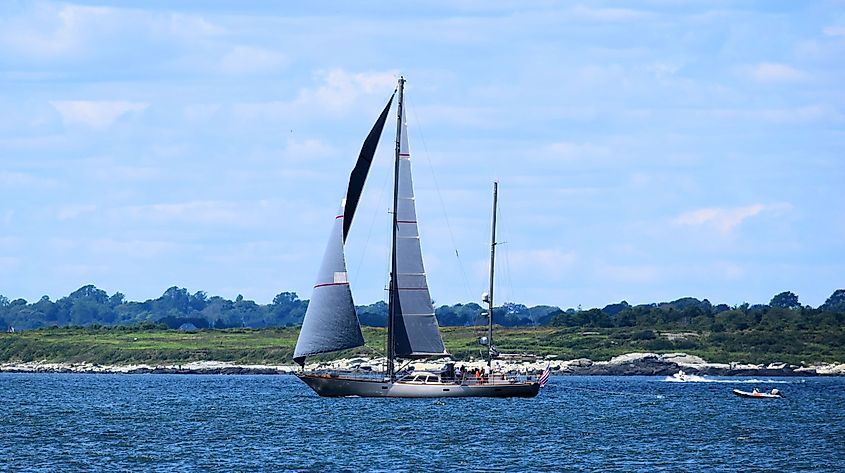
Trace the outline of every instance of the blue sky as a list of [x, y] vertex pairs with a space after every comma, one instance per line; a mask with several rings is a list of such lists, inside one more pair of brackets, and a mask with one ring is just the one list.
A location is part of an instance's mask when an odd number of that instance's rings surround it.
[[[408, 114], [422, 244], [432, 295], [437, 304], [474, 301], [484, 288], [487, 268], [491, 180], [500, 179], [501, 215], [497, 300], [587, 308], [624, 300], [637, 304], [692, 296], [730, 304], [766, 302], [779, 291], [793, 290], [804, 304], [818, 305], [845, 281], [845, 2], [740, 1], [534, 2], [434, 1], [430, 2], [310, 2], [318, 5], [246, 1], [2, 2], [0, 16], [0, 294], [35, 300], [45, 294], [55, 299], [89, 282], [135, 301], [157, 297], [170, 285], [232, 298], [239, 294], [263, 304], [283, 290], [308, 298], [334, 214], [361, 143], [401, 74], [408, 78]], [[349, 239], [346, 259], [356, 303], [370, 303], [385, 297], [392, 129], [388, 126]]]

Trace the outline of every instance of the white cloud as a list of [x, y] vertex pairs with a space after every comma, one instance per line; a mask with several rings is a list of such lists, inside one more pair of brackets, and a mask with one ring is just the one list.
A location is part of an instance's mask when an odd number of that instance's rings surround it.
[[64, 277], [82, 279], [110, 273], [112, 268], [110, 266], [102, 264], [98, 265], [94, 264], [64, 264], [56, 266], [56, 270], [59, 275]]
[[751, 111], [750, 114], [755, 115], [764, 120], [776, 123], [804, 123], [822, 120], [837, 120], [842, 117], [838, 112], [825, 105], [808, 105], [791, 109], [774, 109]]
[[148, 166], [129, 166], [110, 164], [104, 164], [103, 166], [97, 167], [91, 172], [99, 179], [110, 182], [121, 181], [141, 181], [159, 178], [162, 174], [162, 169]]
[[17, 270], [19, 266], [20, 259], [15, 257], [4, 257], [0, 256], [0, 270], [3, 270], [5, 272], [9, 272]]
[[291, 116], [300, 116], [316, 113], [323, 115], [327, 113], [340, 116], [354, 108], [360, 98], [370, 95], [378, 95], [386, 98], [395, 86], [398, 75], [393, 72], [379, 72], [351, 73], [341, 69], [334, 69], [327, 72], [319, 72], [317, 76], [320, 83], [315, 87], [305, 88], [300, 91], [295, 99], [288, 101], [243, 102], [232, 105], [232, 114], [242, 119], [251, 120], [284, 120], [289, 121]]
[[203, 17], [174, 13], [166, 17], [166, 21], [160, 22], [154, 22], [152, 25], [160, 27], [158, 33], [162, 32], [176, 36], [183, 36], [187, 38], [194, 39], [199, 36], [219, 36], [227, 31], [220, 26], [209, 21]]
[[221, 105], [212, 103], [208, 104], [194, 104], [186, 105], [183, 110], [183, 115], [185, 119], [194, 122], [199, 122], [206, 121], [214, 117], [221, 109]]
[[725, 235], [729, 234], [739, 225], [749, 218], [756, 216], [765, 211], [774, 210], [780, 210], [789, 208], [789, 204], [773, 204], [769, 205], [760, 203], [742, 207], [724, 208], [715, 207], [709, 208], [704, 208], [684, 213], [675, 218], [673, 222], [678, 225], [695, 226], [709, 226], [714, 228], [720, 233]]
[[223, 72], [234, 75], [243, 74], [253, 74], [274, 71], [287, 64], [288, 61], [285, 55], [271, 50], [245, 46], [235, 46], [228, 51], [220, 60], [220, 67]]
[[664, 79], [673, 76], [680, 70], [680, 66], [676, 64], [669, 63], [663, 62], [656, 62], [646, 67], [646, 69], [653, 74], [656, 78], [660, 79]]
[[17, 187], [22, 188], [47, 188], [55, 186], [56, 182], [50, 179], [41, 177], [26, 173], [13, 171], [0, 171], [0, 186], [4, 188], [13, 188]]
[[397, 79], [397, 72], [377, 72], [351, 73], [341, 69], [335, 69], [320, 73], [324, 83], [315, 89], [307, 89], [302, 91], [297, 101], [301, 103], [308, 103], [315, 102], [330, 111], [341, 112], [350, 108], [360, 96], [377, 93], [383, 94], [395, 86]]
[[713, 276], [731, 280], [740, 280], [747, 275], [744, 267], [736, 263], [728, 261], [718, 261], [713, 264]]
[[201, 43], [208, 38], [221, 36], [226, 30], [200, 16], [171, 13], [156, 13], [133, 8], [128, 8], [57, 4], [39, 2], [19, 15], [0, 19], [0, 45], [13, 54], [17, 53], [25, 58], [60, 60], [97, 55], [115, 45], [128, 40], [133, 51], [142, 50], [144, 44], [175, 40], [180, 44]]
[[0, 25], [3, 31], [0, 35], [0, 44], [4, 44], [11, 49], [31, 55], [46, 57], [61, 56], [78, 52], [87, 37], [100, 26], [114, 24], [110, 16], [114, 13], [111, 8], [70, 5], [64, 5], [59, 8], [42, 4], [26, 17], [3, 21]]
[[278, 101], [266, 101], [264, 102], [239, 103], [232, 105], [232, 114], [238, 121], [247, 120], [263, 120], [276, 122], [295, 114], [296, 109], [295, 105], [290, 102]]
[[[547, 249], [512, 251], [507, 255], [507, 259], [513, 271], [523, 273], [529, 273], [535, 275], [541, 275], [550, 280], [560, 279], [564, 273], [573, 267], [578, 259], [576, 253], [569, 251], [565, 251], [555, 248], [547, 248]], [[485, 273], [488, 269], [489, 263], [484, 263]]]
[[619, 265], [597, 264], [593, 268], [600, 281], [610, 280], [631, 283], [646, 283], [653, 282], [658, 278], [659, 270], [655, 266], [649, 265]]
[[589, 143], [580, 143], [559, 142], [550, 144], [545, 147], [544, 152], [552, 158], [556, 160], [576, 161], [581, 160], [588, 160], [591, 158], [605, 157], [610, 155], [610, 150], [606, 147], [596, 145]]
[[134, 259], [155, 257], [167, 253], [185, 249], [183, 245], [168, 241], [148, 240], [126, 240], [104, 239], [100, 239], [92, 241], [90, 245], [91, 252], [98, 253], [116, 254]]
[[308, 161], [329, 156], [334, 152], [333, 148], [319, 140], [315, 139], [307, 139], [301, 140], [289, 139], [284, 152], [289, 161]]
[[[414, 108], [413, 102], [409, 107], [409, 117], [420, 120], [425, 124], [451, 124], [458, 125], [463, 128], [469, 127], [480, 128], [501, 128], [502, 119], [499, 117], [501, 110], [491, 107], [466, 107], [446, 105], [430, 105]], [[419, 118], [414, 115], [419, 113]]]
[[692, 109], [691, 113], [706, 117], [713, 117], [722, 120], [751, 120], [755, 122], [762, 121], [780, 124], [793, 124], [810, 123], [820, 121], [841, 121], [844, 117], [839, 111], [825, 104], [808, 104], [808, 105], [786, 108], [766, 108], [750, 109], [746, 108], [726, 109], [715, 108], [708, 110], [696, 111]]
[[823, 33], [828, 36], [845, 36], [845, 26], [830, 26], [823, 29]]
[[753, 79], [762, 83], [785, 83], [802, 81], [808, 78], [807, 74], [797, 69], [785, 64], [771, 63], [762, 63], [755, 66], [750, 69], [750, 74]]
[[108, 127], [123, 115], [133, 112], [139, 112], [145, 110], [149, 104], [140, 102], [116, 101], [88, 101], [77, 100], [73, 101], [51, 101], [50, 104], [60, 113], [65, 124], [70, 125], [80, 125], [96, 129], [103, 129]]
[[62, 221], [74, 219], [86, 213], [94, 212], [97, 208], [97, 206], [92, 204], [68, 204], [70, 205], [65, 205], [59, 208], [57, 212], [57, 218]]
[[578, 19], [602, 22], [617, 22], [643, 20], [653, 16], [650, 12], [640, 10], [636, 10], [621, 8], [592, 8], [579, 5], [570, 10], [569, 14]]
[[269, 203], [265, 201], [254, 202], [202, 201], [193, 201], [133, 206], [122, 209], [117, 215], [118, 217], [159, 222], [166, 222], [188, 224], [243, 225], [262, 221], [269, 207]]

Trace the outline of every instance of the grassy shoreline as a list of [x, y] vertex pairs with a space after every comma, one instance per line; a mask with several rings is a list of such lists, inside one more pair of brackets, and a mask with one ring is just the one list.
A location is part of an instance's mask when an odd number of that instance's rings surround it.
[[[0, 362], [84, 362], [101, 364], [168, 363], [214, 360], [239, 363], [290, 364], [299, 328], [287, 328], [204, 330], [190, 332], [134, 327], [63, 327], [0, 334]], [[531, 353], [541, 356], [554, 355], [560, 359], [588, 358], [597, 361], [632, 352], [648, 352], [661, 353], [684, 352], [695, 355], [714, 363], [764, 363], [783, 362], [800, 365], [845, 361], [845, 343], [824, 343], [830, 339], [830, 333], [823, 334], [807, 331], [793, 333], [745, 332], [719, 333], [677, 332], [655, 332], [638, 329], [593, 329], [589, 330], [555, 327], [532, 327], [528, 328], [497, 328], [494, 342], [501, 352]], [[457, 359], [481, 358], [483, 351], [476, 338], [485, 334], [486, 327], [442, 327], [442, 333], [447, 349]], [[384, 354], [385, 332], [382, 328], [363, 327], [366, 346], [330, 357], [348, 357], [360, 354], [375, 356]]]

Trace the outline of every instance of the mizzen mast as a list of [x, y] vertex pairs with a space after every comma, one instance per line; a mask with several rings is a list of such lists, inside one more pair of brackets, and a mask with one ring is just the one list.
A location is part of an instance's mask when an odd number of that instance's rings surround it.
[[488, 366], [492, 374], [493, 344], [493, 309], [494, 305], [493, 301], [494, 285], [495, 252], [496, 244], [496, 229], [497, 207], [497, 194], [498, 182], [494, 180], [493, 185], [492, 229], [491, 238], [491, 249], [489, 279], [489, 291], [487, 295], [488, 311], [489, 320], [487, 342], [488, 350]]

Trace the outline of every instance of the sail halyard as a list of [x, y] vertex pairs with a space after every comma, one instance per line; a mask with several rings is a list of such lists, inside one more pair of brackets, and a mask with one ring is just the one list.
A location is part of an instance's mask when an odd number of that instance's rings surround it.
[[390, 317], [389, 324], [389, 351], [394, 358], [418, 358], [448, 355], [442, 340], [428, 286], [422, 257], [415, 205], [411, 165], [411, 158], [405, 118], [403, 89], [404, 79], [400, 77], [400, 90], [397, 131], [398, 137], [397, 142], [394, 191], [393, 240]]

